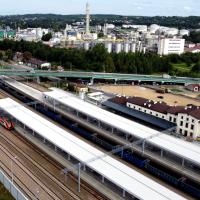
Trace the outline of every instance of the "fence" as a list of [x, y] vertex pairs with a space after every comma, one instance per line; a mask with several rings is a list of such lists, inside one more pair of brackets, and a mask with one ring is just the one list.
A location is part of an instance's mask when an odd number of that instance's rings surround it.
[[11, 194], [16, 200], [28, 200], [28, 198], [26, 198], [22, 192], [16, 187], [4, 173], [0, 170], [0, 181], [4, 186]]

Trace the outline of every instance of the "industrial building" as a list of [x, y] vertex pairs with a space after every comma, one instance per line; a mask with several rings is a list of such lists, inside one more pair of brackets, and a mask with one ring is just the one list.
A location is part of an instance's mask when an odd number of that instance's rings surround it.
[[179, 54], [179, 55], [183, 53], [184, 53], [184, 51], [185, 39], [173, 38], [164, 38], [159, 41], [158, 50], [158, 54], [161, 55], [175, 54]]
[[4, 39], [8, 38], [9, 39], [13, 39], [15, 36], [16, 32], [12, 30], [7, 31], [9, 30], [0, 30], [0, 39]]
[[[185, 35], [189, 36], [190, 32], [189, 30], [183, 29], [180, 30], [176, 28], [166, 27], [160, 26], [156, 24], [153, 24], [149, 26], [145, 25], [137, 25], [129, 23], [118, 26], [114, 24], [109, 24], [90, 26], [91, 19], [90, 14], [91, 9], [89, 4], [87, 2], [85, 11], [86, 15], [84, 20], [80, 22], [76, 21], [70, 24], [66, 24], [66, 28], [55, 32], [50, 29], [44, 29], [40, 27], [34, 28], [29, 27], [25, 29], [20, 29], [16, 30], [16, 35], [14, 31], [0, 31], [0, 38], [12, 38], [16, 40], [35, 41], [35, 42], [40, 41], [43, 35], [51, 31], [53, 37], [47, 42], [42, 42], [52, 47], [75, 48], [84, 48], [86, 51], [98, 44], [103, 44], [106, 48], [109, 53], [113, 52], [117, 53], [124, 52], [126, 53], [131, 52], [144, 52], [142, 53], [151, 52], [157, 53], [160, 55], [167, 55], [173, 53], [178, 54], [182, 54], [184, 51], [184, 39], [182, 39]], [[197, 49], [186, 49], [186, 51], [198, 52], [200, 50], [196, 48]]]

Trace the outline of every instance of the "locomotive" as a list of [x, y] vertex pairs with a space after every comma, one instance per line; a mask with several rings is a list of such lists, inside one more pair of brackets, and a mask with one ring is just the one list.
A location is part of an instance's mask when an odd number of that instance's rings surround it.
[[7, 129], [8, 130], [13, 130], [14, 128], [14, 123], [10, 120], [5, 117], [0, 117], [0, 122], [1, 126]]

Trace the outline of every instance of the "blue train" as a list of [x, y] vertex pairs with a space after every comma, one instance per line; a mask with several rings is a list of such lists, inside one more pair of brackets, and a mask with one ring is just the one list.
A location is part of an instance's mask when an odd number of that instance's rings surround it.
[[[131, 153], [127, 150], [122, 150], [120, 151], [116, 151], [115, 155], [119, 156], [120, 157], [126, 161], [146, 171], [155, 176], [156, 176], [172, 185], [189, 194], [198, 199], [200, 199], [200, 190], [197, 188], [187, 183], [186, 183], [185, 179], [179, 177], [175, 177], [175, 176], [169, 173], [167, 173], [163, 170], [158, 167], [160, 166], [155, 166], [152, 162], [147, 159], [138, 156]], [[47, 108], [43, 108], [45, 107], [38, 103], [36, 107], [32, 104], [33, 100], [23, 95], [4, 85], [0, 84], [0, 87], [8, 92], [25, 103], [30, 103], [31, 106], [38, 111], [71, 130], [76, 133], [100, 146], [109, 151], [115, 150], [116, 149], [116, 145], [95, 136], [92, 133], [85, 129], [81, 127], [69, 120], [63, 117], [51, 110]]]

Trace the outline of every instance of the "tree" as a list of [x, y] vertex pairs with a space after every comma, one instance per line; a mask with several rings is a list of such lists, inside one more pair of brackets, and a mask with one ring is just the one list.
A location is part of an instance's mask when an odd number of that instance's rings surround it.
[[32, 55], [29, 51], [25, 51], [23, 54], [23, 62], [25, 62], [29, 61], [32, 57]]
[[4, 59], [3, 58], [3, 54], [4, 53], [0, 52], [0, 60]]
[[98, 33], [98, 38], [103, 38], [104, 37], [104, 33], [103, 32], [99, 32], [101, 33]]
[[104, 69], [102, 70], [108, 73], [114, 73], [115, 71], [115, 67], [112, 57], [109, 55], [108, 55], [105, 60], [105, 64], [103, 66]]
[[10, 49], [9, 49], [5, 52], [6, 60], [12, 60], [14, 55], [12, 50]]
[[171, 62], [174, 63], [180, 63], [181, 62], [180, 57], [180, 55], [176, 54], [171, 54], [168, 56]]
[[200, 43], [200, 32], [196, 31], [192, 31], [190, 34], [190, 36], [185, 36], [183, 37], [187, 40], [185, 41], [189, 41], [195, 43]]
[[93, 61], [99, 62], [100, 63], [104, 63], [106, 58], [108, 55], [108, 53], [103, 44], [98, 44], [92, 48], [91, 51], [91, 56], [93, 57], [89, 58]]
[[52, 33], [48, 33], [42, 36], [42, 41], [49, 41], [52, 37]]
[[199, 73], [200, 71], [200, 61], [198, 61], [192, 68], [192, 72], [194, 72]]
[[[103, 71], [109, 72], [126, 73], [150, 74], [155, 73], [168, 73], [172, 72], [180, 75], [178, 71], [177, 71], [172, 67], [172, 63], [177, 62], [192, 64], [200, 62], [200, 54], [196, 53], [186, 53], [179, 56], [175, 55], [167, 56], [160, 57], [159, 55], [152, 53], [147, 53], [145, 54], [137, 52], [135, 53], [128, 53], [122, 52], [118, 54], [116, 53], [108, 53], [103, 44], [99, 44], [92, 48], [87, 51], [83, 49], [65, 49], [50, 47], [40, 42], [35, 43], [35, 42], [18, 41], [8, 40], [0, 41], [0, 50], [4, 51], [6, 52], [4, 58], [8, 60], [8, 56], [11, 59], [13, 52], [20, 52], [24, 53], [24, 58], [28, 60], [32, 56], [35, 58], [47, 61], [55, 64], [56, 65], [63, 65], [68, 71], [71, 67], [74, 70], [82, 70], [102, 72]], [[188, 73], [187, 76], [191, 75], [194, 76], [198, 73]]]

